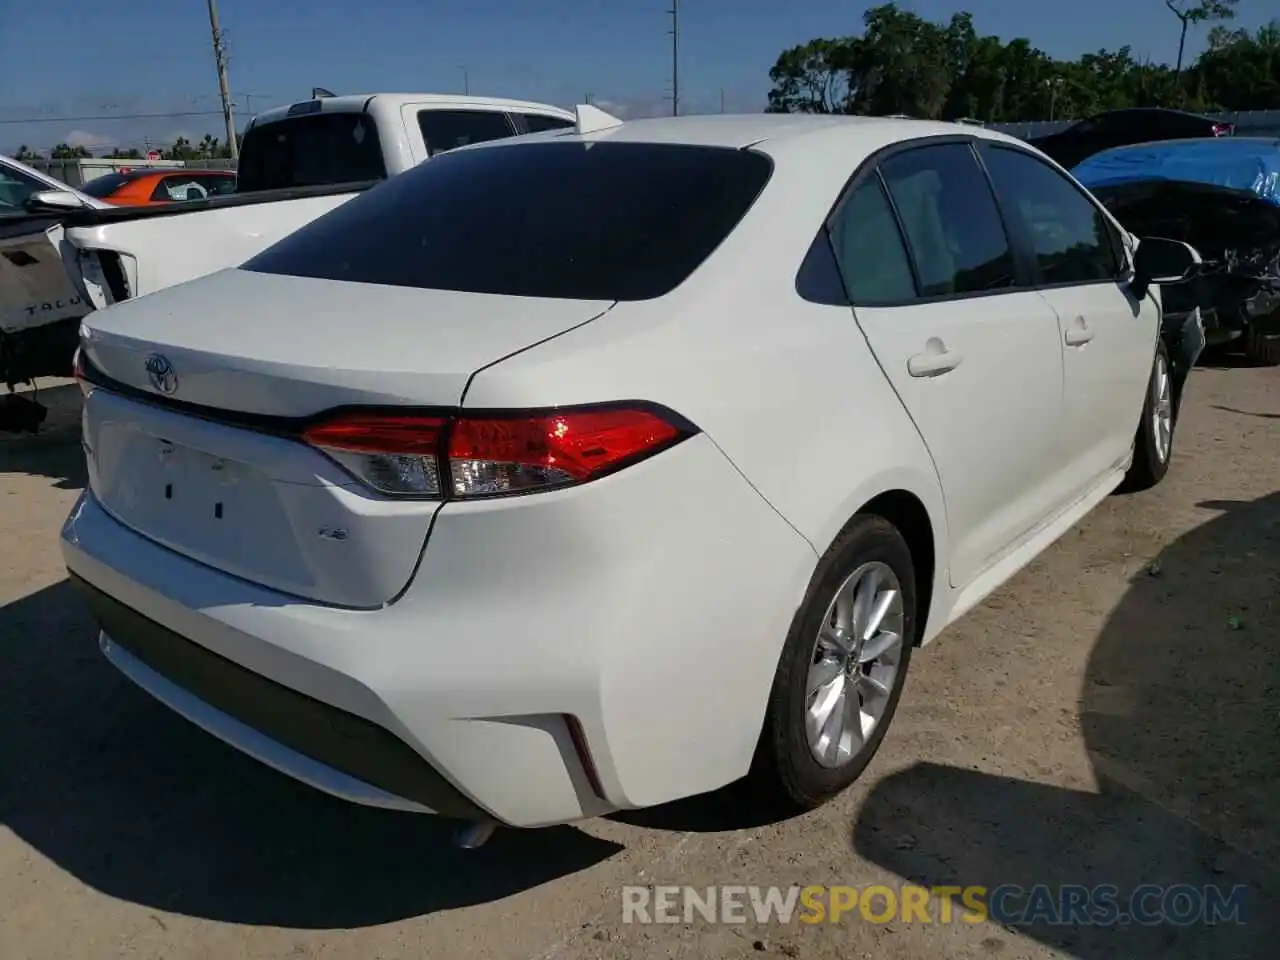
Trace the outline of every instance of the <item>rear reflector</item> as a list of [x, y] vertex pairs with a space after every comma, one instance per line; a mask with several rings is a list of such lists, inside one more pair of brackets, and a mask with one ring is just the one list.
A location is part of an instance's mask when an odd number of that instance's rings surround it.
[[437, 499], [499, 496], [559, 488], [587, 482], [654, 454], [694, 432], [675, 418], [638, 405], [451, 417], [409, 414], [342, 413], [306, 429], [302, 437], [373, 489], [386, 494]]
[[92, 386], [86, 376], [86, 371], [84, 359], [82, 351], [82, 347], [78, 345], [73, 355], [72, 370], [73, 368], [73, 376], [77, 382], [83, 395], [87, 395]]

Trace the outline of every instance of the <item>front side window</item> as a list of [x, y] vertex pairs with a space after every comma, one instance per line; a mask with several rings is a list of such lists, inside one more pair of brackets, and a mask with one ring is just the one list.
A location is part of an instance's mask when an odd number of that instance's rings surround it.
[[233, 192], [235, 185], [235, 178], [231, 176], [223, 176], [219, 177], [188, 174], [164, 177], [160, 180], [150, 199], [154, 201], [168, 202], [173, 201], [200, 200]]
[[872, 176], [865, 180], [849, 195], [832, 220], [828, 230], [833, 250], [850, 299], [855, 304], [892, 305], [915, 300], [917, 293], [909, 259], [893, 213], [878, 177]]
[[1108, 222], [1098, 207], [1065, 177], [1043, 162], [1020, 151], [996, 147], [984, 150], [984, 159], [996, 189], [1007, 209], [1016, 213], [1032, 246], [1040, 281], [1044, 284], [1079, 284], [1111, 280], [1117, 277], [1121, 269], [1118, 252], [1114, 248]]
[[914, 149], [888, 157], [879, 167], [902, 222], [919, 278], [921, 296], [932, 297], [989, 292], [1013, 287], [1016, 282], [1014, 260], [996, 202], [988, 183], [968, 143], [947, 143]]
[[733, 230], [768, 182], [773, 166], [765, 155], [747, 150], [669, 144], [533, 141], [444, 154], [397, 176], [334, 209], [246, 262], [244, 270], [361, 283], [516, 296], [592, 300], [643, 300], [661, 296], [683, 282]]
[[209, 192], [202, 181], [190, 176], [172, 176], [161, 178], [151, 196], [151, 201], [170, 202], [207, 199]]
[[285, 119], [249, 129], [243, 139], [238, 170], [240, 192], [364, 182], [384, 178], [386, 171], [376, 124], [368, 115], [345, 112], [317, 112]]
[[22, 172], [0, 165], [0, 214], [24, 213], [26, 200], [34, 193], [54, 189]]
[[475, 110], [421, 110], [416, 117], [430, 157], [441, 153], [472, 144], [513, 136], [516, 132], [505, 113]]
[[236, 177], [232, 175], [213, 177], [202, 177], [198, 180], [205, 188], [211, 196], [220, 196], [234, 193], [236, 189]]

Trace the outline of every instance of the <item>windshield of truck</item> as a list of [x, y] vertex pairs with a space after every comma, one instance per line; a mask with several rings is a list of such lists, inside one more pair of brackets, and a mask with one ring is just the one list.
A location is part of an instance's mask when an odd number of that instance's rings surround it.
[[447, 152], [356, 197], [249, 260], [243, 268], [257, 272], [365, 283], [529, 297], [639, 301], [661, 296], [684, 281], [734, 229], [769, 181], [773, 166], [765, 155], [747, 150], [668, 144], [630, 143], [513, 143]]
[[382, 149], [375, 123], [367, 115], [344, 112], [326, 113], [318, 112], [285, 119], [254, 127], [245, 134], [241, 145], [237, 193], [289, 188], [360, 182], [384, 178], [386, 174]]

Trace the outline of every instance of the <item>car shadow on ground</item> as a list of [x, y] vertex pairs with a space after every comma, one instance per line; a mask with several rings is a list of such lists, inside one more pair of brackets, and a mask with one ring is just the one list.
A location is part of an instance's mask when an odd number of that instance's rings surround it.
[[39, 391], [39, 400], [48, 406], [48, 415], [37, 434], [0, 433], [0, 475], [13, 473], [47, 477], [55, 480], [59, 489], [82, 490], [87, 482], [84, 453], [80, 441], [80, 396], [78, 386], [70, 384]]
[[589, 867], [615, 854], [621, 848], [572, 828], [500, 832], [482, 850], [466, 852], [451, 846], [452, 825], [434, 818], [356, 807], [318, 793], [245, 757], [171, 713], [113, 670], [98, 653], [94, 628], [72, 586], [66, 580], [0, 608], [0, 823], [34, 850], [91, 887], [122, 900], [185, 915], [237, 923], [314, 929], [357, 928], [501, 898]]
[[[1085, 743], [1099, 783], [1098, 793], [1078, 791], [934, 764], [918, 764], [877, 784], [860, 810], [851, 836], [856, 853], [917, 884], [1032, 888], [1038, 884], [1118, 887], [1120, 909], [1127, 909], [1129, 893], [1146, 884], [1218, 887], [1224, 900], [1240, 886], [1241, 923], [1055, 925], [1046, 914], [1023, 916], [1013, 929], [1079, 958], [1273, 957], [1280, 922], [1280, 722], [1280, 492], [1255, 502], [1202, 504], [1225, 512], [1169, 546], [1154, 565], [1134, 580], [1091, 651], [1080, 707]], [[908, 831], [918, 839], [910, 850], [894, 842]], [[1159, 896], [1137, 903], [1146, 912], [1161, 906]], [[1031, 907], [1032, 900], [1012, 897], [1004, 907]], [[1182, 917], [1188, 900], [1166, 906]]]
[[1274, 366], [1274, 364], [1246, 355], [1238, 343], [1219, 344], [1205, 348], [1196, 364], [1197, 367], [1214, 370], [1255, 369]]
[[1280, 413], [1273, 412], [1248, 411], [1228, 406], [1215, 404], [1211, 408], [1227, 412], [1252, 417], [1264, 419], [1280, 419]]

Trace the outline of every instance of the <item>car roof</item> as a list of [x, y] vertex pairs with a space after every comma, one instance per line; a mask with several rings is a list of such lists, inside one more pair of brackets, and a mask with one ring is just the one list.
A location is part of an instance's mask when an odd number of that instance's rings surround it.
[[217, 170], [201, 168], [169, 167], [162, 168], [130, 168], [126, 170], [112, 171], [102, 176], [119, 176], [129, 180], [134, 180], [154, 176], [180, 175], [191, 176], [236, 176], [236, 172], [229, 170]]
[[839, 143], [842, 150], [864, 148], [868, 153], [891, 143], [919, 138], [951, 135], [1023, 144], [1017, 139], [986, 128], [935, 121], [863, 116], [761, 113], [757, 114], [721, 114], [630, 120], [602, 129], [580, 134], [574, 127], [472, 145], [460, 149], [479, 149], [513, 145], [534, 140], [550, 141], [665, 143], [742, 149], [767, 143], [776, 148], [802, 142], [813, 147], [824, 140], [833, 144]]
[[1130, 151], [1135, 152], [1157, 148], [1161, 150], [1185, 147], [1189, 149], [1195, 148], [1208, 144], [1214, 145], [1214, 149], [1226, 152], [1233, 150], [1243, 152], [1264, 147], [1280, 148], [1280, 137], [1272, 136], [1237, 136], [1222, 137], [1195, 137], [1148, 141], [1109, 148], [1103, 153], [1114, 154]]
[[1215, 122], [1212, 118], [1205, 115], [1179, 109], [1160, 107], [1131, 107], [1097, 112], [1093, 117], [1099, 117], [1113, 115], [1138, 114], [1147, 114], [1172, 116], [1209, 122]]
[[[290, 118], [290, 110], [309, 103], [319, 102], [319, 113], [364, 113], [375, 102], [384, 109], [395, 110], [407, 105], [437, 106], [441, 108], [458, 107], [488, 108], [507, 111], [519, 111], [568, 116], [568, 111], [545, 103], [494, 97], [447, 94], [416, 93], [378, 93], [326, 97], [278, 106], [255, 116], [250, 124], [254, 127]], [[303, 113], [296, 115], [305, 116], [311, 114]]]

